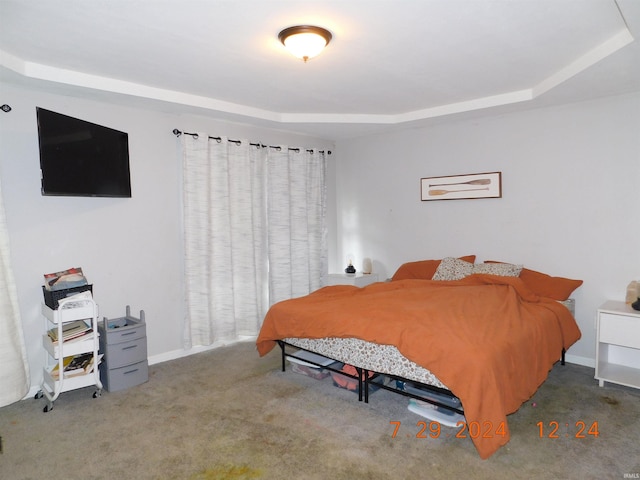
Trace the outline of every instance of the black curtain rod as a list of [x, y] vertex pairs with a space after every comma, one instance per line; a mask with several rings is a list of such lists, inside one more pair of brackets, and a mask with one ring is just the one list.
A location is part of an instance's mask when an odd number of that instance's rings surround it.
[[[174, 135], [179, 136], [183, 134], [198, 138], [198, 133], [182, 132], [176, 128], [172, 131]], [[250, 143], [250, 145], [266, 149], [267, 145], [256, 143]], [[211, 136], [207, 137], [211, 140], [214, 140], [221, 144], [222, 138], [220, 137], [214, 137]], [[237, 145], [241, 145], [241, 140], [226, 139], [227, 141], [233, 143]], [[293, 151], [297, 153], [300, 152], [300, 148], [295, 148], [289, 147], [288, 150]], [[281, 151], [282, 148], [279, 146], [270, 146], [268, 147]], [[315, 151], [308, 148], [307, 152], [313, 153]], [[324, 150], [319, 150], [318, 153], [325, 153]], [[331, 155], [331, 151], [327, 151], [328, 154]]]

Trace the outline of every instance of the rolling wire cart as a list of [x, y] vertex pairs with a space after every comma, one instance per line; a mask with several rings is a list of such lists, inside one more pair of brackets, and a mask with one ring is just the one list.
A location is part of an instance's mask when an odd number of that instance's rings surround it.
[[[46, 319], [45, 323], [47, 327], [43, 336], [43, 344], [46, 351], [46, 358], [41, 388], [35, 395], [36, 400], [46, 396], [47, 404], [42, 411], [47, 412], [52, 410], [55, 402], [61, 393], [93, 385], [97, 387], [92, 398], [100, 397], [103, 388], [98, 367], [99, 359], [98, 307], [93, 299], [79, 299], [68, 298], [59, 300], [57, 308], [52, 308], [46, 304], [42, 303], [42, 314]], [[64, 373], [64, 358], [88, 353], [92, 353], [92, 370], [71, 376]], [[74, 322], [80, 320], [90, 324], [91, 331], [79, 337], [63, 341], [63, 327], [70, 322]], [[53, 326], [57, 331], [58, 342], [54, 342], [47, 333]], [[57, 369], [58, 376], [53, 372]]]

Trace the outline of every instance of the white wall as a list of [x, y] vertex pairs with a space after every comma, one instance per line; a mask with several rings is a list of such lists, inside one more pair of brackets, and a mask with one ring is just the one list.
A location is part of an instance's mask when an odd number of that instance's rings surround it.
[[[12, 106], [11, 113], [0, 113], [0, 178], [11, 246], [11, 259], [17, 285], [18, 297], [30, 367], [32, 388], [40, 384], [45, 357], [42, 348], [43, 319], [40, 314], [42, 274], [75, 266], [81, 266], [92, 285], [101, 316], [112, 318], [124, 315], [126, 305], [131, 305], [134, 314], [143, 309], [146, 313], [150, 361], [160, 361], [185, 354], [182, 349], [183, 303], [183, 272], [181, 182], [181, 159], [179, 155], [179, 140], [171, 133], [174, 128], [285, 145], [333, 149], [333, 144], [322, 140], [193, 116], [181, 117], [148, 109], [130, 108], [102, 102], [45, 93], [12, 85], [2, 84], [2, 102]], [[38, 106], [127, 132], [129, 137], [132, 195], [131, 199], [47, 197], [41, 195], [36, 113]]]
[[[595, 309], [606, 298], [623, 299], [627, 283], [633, 278], [640, 279], [640, 224], [636, 219], [640, 200], [640, 94], [469, 121], [452, 121], [426, 128], [340, 142], [335, 147], [328, 141], [195, 116], [181, 117], [159, 111], [64, 96], [2, 84], [3, 100], [14, 109], [0, 115], [0, 178], [33, 386], [39, 385], [44, 357], [41, 347], [43, 321], [40, 315], [42, 273], [81, 265], [93, 285], [102, 316], [121, 317], [127, 304], [135, 311], [146, 310], [150, 361], [162, 361], [188, 352], [182, 352], [183, 270], [180, 162], [177, 138], [171, 132], [173, 128], [283, 144], [331, 149], [329, 194], [331, 271], [342, 271], [346, 253], [355, 253], [357, 267], [365, 256], [374, 258], [374, 268], [382, 278], [390, 276], [401, 263], [418, 259], [477, 254], [478, 260], [493, 259], [522, 263], [533, 269], [586, 281], [575, 295], [583, 339], [571, 349], [569, 358], [582, 363], [593, 362]], [[128, 199], [42, 197], [41, 193], [35, 106], [39, 106], [129, 132], [133, 197]], [[482, 172], [501, 171], [503, 175], [503, 199], [420, 202], [420, 177]]]
[[[339, 159], [336, 173], [338, 246], [332, 271], [342, 271], [347, 252], [355, 253], [358, 266], [364, 257], [374, 258], [374, 269], [384, 278], [391, 276], [399, 265], [407, 261], [476, 254], [480, 262], [491, 259], [524, 264], [529, 268], [550, 274], [585, 280], [574, 296], [577, 302], [577, 318], [584, 337], [569, 351], [569, 360], [593, 365], [595, 356], [595, 309], [607, 298], [623, 300], [630, 279], [640, 279], [640, 222], [638, 218], [640, 203], [640, 95], [636, 94], [470, 121], [452, 121], [440, 125], [338, 143]], [[420, 177], [488, 172], [502, 171], [504, 198], [420, 202]]]

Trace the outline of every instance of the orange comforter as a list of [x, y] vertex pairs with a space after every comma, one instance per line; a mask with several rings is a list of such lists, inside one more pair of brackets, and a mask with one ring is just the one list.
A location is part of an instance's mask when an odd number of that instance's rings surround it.
[[509, 441], [509, 431], [505, 416], [514, 412], [535, 393], [560, 355], [562, 348], [567, 349], [580, 338], [580, 331], [573, 317], [566, 307], [554, 300], [537, 296], [518, 278], [477, 274], [458, 281], [405, 280], [373, 284], [363, 288], [348, 286], [325, 287], [307, 296], [280, 302], [272, 306], [265, 317], [257, 342], [259, 355], [266, 355], [275, 345], [275, 340], [291, 337], [305, 338], [352, 337], [380, 344], [395, 345], [404, 356], [434, 373], [463, 403], [467, 425], [477, 421], [483, 431], [473, 441], [481, 457], [487, 458]]

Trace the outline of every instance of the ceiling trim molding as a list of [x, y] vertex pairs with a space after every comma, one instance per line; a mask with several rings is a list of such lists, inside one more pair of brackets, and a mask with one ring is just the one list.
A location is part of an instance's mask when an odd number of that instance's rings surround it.
[[622, 30], [598, 46], [585, 53], [558, 71], [531, 88], [468, 100], [460, 102], [395, 114], [291, 113], [274, 112], [244, 105], [178, 91], [152, 87], [147, 85], [65, 69], [28, 61], [0, 50], [0, 65], [28, 78], [64, 84], [76, 87], [92, 89], [193, 107], [206, 110], [278, 123], [299, 124], [319, 123], [328, 124], [371, 124], [392, 125], [529, 101], [544, 94], [562, 83], [584, 71], [634, 41], [628, 27]]
[[533, 89], [533, 94], [534, 98], [539, 96], [554, 88], [572, 77], [587, 69], [626, 46], [634, 41], [632, 34], [626, 27], [618, 33], [603, 43], [586, 53], [538, 84]]

